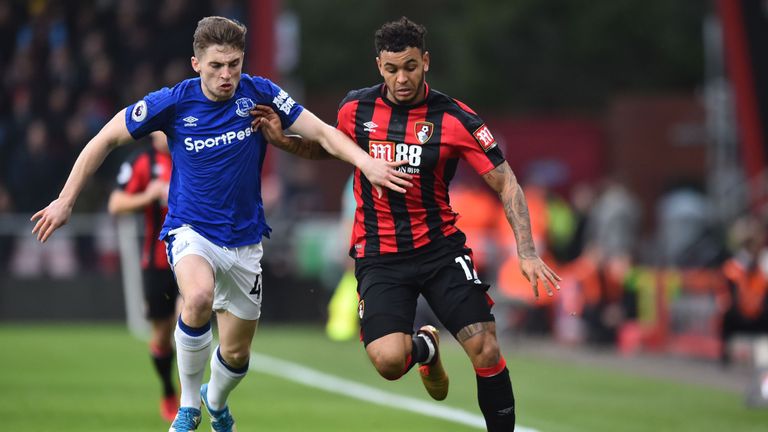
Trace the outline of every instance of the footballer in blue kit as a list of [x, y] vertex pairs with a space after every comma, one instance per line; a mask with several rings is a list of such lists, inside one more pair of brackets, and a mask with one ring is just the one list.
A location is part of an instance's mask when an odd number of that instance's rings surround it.
[[268, 144], [261, 133], [252, 132], [250, 110], [257, 104], [271, 106], [280, 117], [284, 129], [288, 129], [304, 109], [286, 93], [267, 79], [242, 74], [239, 85], [231, 98], [221, 102], [212, 102], [204, 95], [199, 78], [188, 79], [171, 88], [165, 88], [149, 94], [142, 100], [128, 107], [125, 114], [125, 121], [132, 138], [139, 139], [153, 131], [160, 130], [167, 135], [174, 165], [169, 194], [169, 211], [160, 235], [163, 240], [170, 230], [186, 225], [193, 227], [202, 236], [219, 246], [237, 247], [261, 242], [262, 235], [268, 237], [270, 229], [265, 220], [261, 194], [261, 171]]
[[[200, 76], [152, 93], [117, 113], [88, 143], [78, 157], [58, 198], [32, 216], [34, 234], [42, 243], [69, 220], [74, 204], [86, 181], [97, 169], [111, 150], [155, 131], [162, 131], [167, 135], [173, 163], [167, 214], [160, 236], [165, 242], [168, 260], [177, 280], [182, 301], [180, 314], [174, 335], [181, 392], [178, 411], [168, 432], [187, 432], [199, 428], [202, 405], [209, 414], [212, 430], [219, 432], [235, 431], [235, 422], [227, 403], [229, 394], [247, 374], [251, 344], [261, 312], [262, 281], [261, 277], [262, 237], [268, 237], [270, 229], [265, 220], [261, 196], [261, 170], [267, 146], [261, 130], [251, 128], [252, 115], [257, 104], [268, 106], [277, 114], [284, 129], [318, 143], [331, 155], [355, 165], [365, 175], [380, 195], [382, 186], [403, 194], [412, 177], [396, 169], [407, 161], [391, 162], [372, 158], [341, 132], [320, 120], [270, 81], [242, 73], [246, 28], [238, 22], [222, 17], [207, 17], [200, 20], [194, 34], [191, 67]], [[211, 318], [215, 311], [220, 345], [212, 349]], [[210, 361], [210, 381], [202, 383], [206, 365]]]

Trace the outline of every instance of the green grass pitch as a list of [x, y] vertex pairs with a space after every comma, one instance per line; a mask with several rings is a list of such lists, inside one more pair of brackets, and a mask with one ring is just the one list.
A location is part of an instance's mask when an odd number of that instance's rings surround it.
[[[11, 325], [0, 325], [0, 431], [78, 431], [125, 432], [168, 430], [157, 411], [160, 387], [151, 370], [145, 343], [130, 336], [124, 326], [111, 324]], [[514, 346], [503, 347], [515, 386], [519, 425], [545, 432], [590, 431], [768, 431], [768, 410], [750, 410], [743, 406], [742, 395], [703, 387], [630, 376], [626, 374], [514, 355]], [[481, 430], [473, 427], [370, 403], [251, 370], [230, 401], [240, 431], [371, 431], [382, 432], [425, 431], [457, 432]], [[327, 340], [319, 328], [263, 325], [254, 341], [254, 351], [300, 364], [313, 369], [390, 392], [429, 401], [414, 370], [398, 382], [387, 382], [374, 373], [359, 342], [334, 343]], [[462, 349], [444, 335], [443, 358], [451, 378], [451, 391], [444, 405], [479, 414], [475, 398], [475, 377]], [[200, 430], [210, 430], [205, 418]]]

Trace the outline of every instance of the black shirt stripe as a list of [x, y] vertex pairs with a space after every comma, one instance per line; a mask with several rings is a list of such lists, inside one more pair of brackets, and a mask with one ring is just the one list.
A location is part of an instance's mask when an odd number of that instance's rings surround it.
[[[363, 203], [363, 211], [366, 243], [365, 244], [365, 255], [372, 254], [376, 255], [380, 253], [380, 239], [378, 233], [378, 218], [374, 207], [373, 188], [369, 180], [360, 172], [358, 180], [359, 180], [361, 189], [361, 196]], [[359, 100], [355, 114], [355, 136], [358, 137], [358, 143], [361, 148], [368, 153], [369, 146], [368, 133], [364, 131], [365, 127], [363, 124], [372, 120], [375, 106], [375, 99], [365, 98]]]
[[[428, 143], [431, 145], [424, 145], [422, 155], [423, 164], [437, 168], [441, 162], [440, 157], [440, 144], [442, 140], [442, 122], [445, 105], [434, 99], [438, 99], [434, 93], [431, 93], [427, 101], [428, 109], [426, 114], [425, 121], [430, 122], [434, 125], [433, 134]], [[428, 228], [428, 238], [433, 241], [444, 236], [441, 229], [442, 221], [438, 205], [435, 198], [435, 169], [426, 169], [421, 171], [421, 193], [423, 206], [427, 210], [426, 217], [426, 221]]]
[[[414, 246], [412, 228], [411, 222], [404, 194], [386, 189], [395, 226], [395, 230], [396, 234], [395, 238], [398, 251], [412, 250]], [[387, 131], [387, 141], [391, 141], [397, 144], [404, 143], [409, 111], [406, 109], [391, 109], [391, 116]]]

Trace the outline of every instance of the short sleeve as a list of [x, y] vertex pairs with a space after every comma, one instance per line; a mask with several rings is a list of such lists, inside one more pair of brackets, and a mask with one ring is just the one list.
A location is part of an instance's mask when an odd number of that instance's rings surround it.
[[295, 121], [304, 109], [301, 105], [297, 103], [287, 92], [269, 80], [258, 77], [253, 77], [254, 83], [259, 91], [264, 93], [264, 98], [280, 118], [283, 129], [288, 129]]
[[450, 117], [454, 120], [453, 127], [454, 135], [452, 140], [461, 158], [467, 161], [478, 174], [483, 175], [503, 163], [505, 159], [499, 145], [488, 127], [478, 115], [461, 102], [455, 101], [457, 108]]
[[167, 130], [172, 122], [177, 98], [176, 95], [178, 91], [178, 85], [172, 89], [166, 88], [150, 93], [141, 100], [127, 107], [125, 117], [126, 125], [132, 137], [137, 140], [145, 136], [154, 131], [163, 130]]
[[342, 102], [337, 114], [336, 128], [346, 135], [355, 139], [354, 127], [355, 127], [354, 119], [355, 113], [355, 108], [359, 102], [353, 101], [351, 102]]

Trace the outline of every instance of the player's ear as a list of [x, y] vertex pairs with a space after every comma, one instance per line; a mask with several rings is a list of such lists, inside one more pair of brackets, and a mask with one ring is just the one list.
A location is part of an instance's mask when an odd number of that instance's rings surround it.
[[423, 53], [422, 58], [424, 65], [423, 69], [425, 73], [426, 72], [429, 70], [430, 56], [429, 52], [427, 51]]
[[384, 74], [382, 70], [381, 61], [380, 57], [377, 56], [375, 59], [376, 60], [376, 64], [381, 76], [384, 76]]
[[196, 73], [200, 73], [200, 65], [198, 59], [194, 56], [192, 56], [191, 59], [191, 65], [193, 69]]

